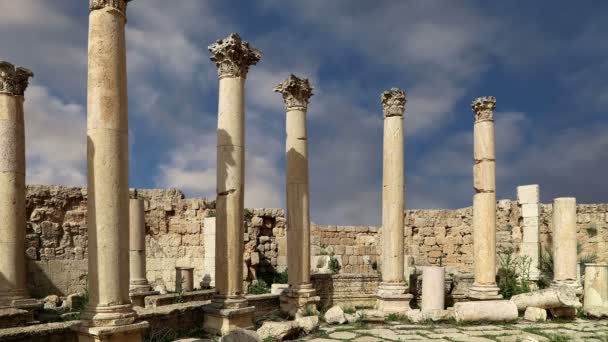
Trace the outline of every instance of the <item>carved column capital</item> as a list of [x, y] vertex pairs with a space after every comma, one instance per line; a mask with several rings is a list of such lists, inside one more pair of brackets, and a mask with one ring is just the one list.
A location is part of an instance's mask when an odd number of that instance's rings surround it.
[[383, 108], [384, 117], [399, 116], [403, 116], [405, 109], [405, 105], [407, 101], [405, 91], [394, 87], [389, 90], [384, 91], [381, 95], [381, 101]]
[[92, 11], [108, 7], [115, 9], [121, 13], [126, 16], [127, 3], [132, 0], [89, 0], [90, 2], [90, 11]]
[[11, 63], [4, 61], [0, 61], [0, 93], [8, 93], [12, 95], [16, 95], [23, 96], [26, 89], [29, 83], [29, 78], [33, 77], [33, 73], [28, 69], [21, 67], [16, 67]]
[[280, 93], [283, 95], [286, 110], [293, 109], [301, 109], [306, 110], [311, 96], [313, 95], [313, 89], [308, 79], [301, 79], [292, 74], [287, 79], [273, 88], [273, 91]]
[[251, 46], [236, 33], [232, 33], [226, 38], [222, 39], [211, 45], [208, 48], [212, 55], [210, 58], [215, 63], [218, 68], [218, 76], [220, 79], [224, 77], [239, 77], [246, 78], [250, 66], [258, 63], [261, 58], [261, 52], [257, 49]]
[[483, 97], [478, 97], [472, 101], [471, 106], [475, 114], [475, 122], [486, 121], [493, 121], [493, 111], [496, 106], [496, 98], [493, 96], [485, 96]]

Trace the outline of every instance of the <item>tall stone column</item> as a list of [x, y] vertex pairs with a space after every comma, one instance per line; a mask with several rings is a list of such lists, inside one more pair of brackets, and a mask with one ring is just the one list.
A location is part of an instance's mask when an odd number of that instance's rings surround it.
[[496, 282], [496, 179], [494, 125], [493, 114], [496, 104], [496, 100], [494, 96], [478, 97], [472, 103], [472, 108], [475, 114], [474, 133], [474, 166], [473, 170], [475, 194], [473, 201], [473, 234], [474, 256], [474, 283], [469, 290], [469, 298], [483, 300], [497, 299], [501, 298]]
[[310, 280], [310, 224], [309, 201], [308, 157], [306, 117], [308, 102], [313, 93], [308, 79], [301, 79], [291, 74], [287, 79], [275, 87], [274, 91], [282, 94], [285, 103], [286, 115], [286, 163], [287, 231], [287, 254], [289, 287], [281, 297], [281, 309], [294, 317], [302, 314], [307, 306], [314, 306], [319, 300], [315, 293]]
[[576, 199], [571, 197], [565, 198], [554, 198], [552, 219], [553, 227], [552, 237], [553, 259], [553, 272], [554, 274], [553, 285], [557, 286], [562, 285], [568, 285], [573, 287], [578, 294], [582, 293], [582, 289], [578, 279], [577, 264], [577, 245], [576, 224], [577, 220], [576, 213]]
[[234, 327], [252, 327], [253, 307], [247, 307], [247, 301], [244, 297], [242, 267], [243, 263], [244, 205], [244, 114], [244, 84], [250, 66], [257, 64], [261, 58], [261, 52], [244, 42], [238, 34], [234, 33], [210, 46], [211, 60], [215, 62], [218, 68], [219, 88], [217, 142], [217, 186], [216, 213], [216, 274], [215, 279], [217, 294], [212, 298], [213, 306], [206, 316], [204, 326], [210, 332], [224, 334]]
[[141, 338], [141, 330], [147, 323], [132, 324], [136, 316], [129, 297], [129, 186], [127, 82], [125, 36], [127, 0], [91, 0], [89, 17], [87, 107], [87, 140], [88, 196], [87, 218], [88, 230], [88, 281], [89, 303], [82, 314], [83, 326], [78, 329], [80, 341], [96, 341], [105, 336], [111, 336], [118, 330], [122, 333], [113, 337], [118, 341], [129, 341]]
[[382, 209], [382, 280], [378, 287], [377, 300], [377, 306], [379, 310], [388, 313], [407, 311], [411, 309], [409, 305], [412, 295], [405, 293], [407, 289], [404, 279], [404, 147], [403, 118], [406, 101], [406, 94], [402, 89], [392, 88], [382, 93], [381, 98], [384, 117], [383, 166]]
[[26, 68], [16, 67], [10, 63], [0, 60], [0, 306], [26, 307], [37, 302], [29, 298], [26, 282], [25, 236], [26, 230], [25, 191], [25, 145], [23, 104], [24, 100], [24, 92], [28, 85], [28, 79], [34, 74]]
[[147, 279], [146, 274], [145, 219], [144, 204], [144, 200], [139, 198], [131, 198], [129, 201], [129, 260], [130, 269], [129, 293], [133, 306], [145, 307], [144, 300], [146, 296], [154, 295], [160, 293], [157, 291], [151, 291], [151, 287]]
[[540, 209], [539, 200], [539, 185], [526, 185], [517, 187], [518, 203], [521, 209], [523, 235], [521, 247], [520, 251], [522, 256], [526, 256], [530, 262], [529, 276], [531, 280], [538, 281], [540, 276], [540, 247], [539, 216]]

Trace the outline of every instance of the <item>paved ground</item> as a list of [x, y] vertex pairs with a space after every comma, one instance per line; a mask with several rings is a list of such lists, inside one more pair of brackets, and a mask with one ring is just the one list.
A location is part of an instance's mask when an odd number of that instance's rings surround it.
[[601, 342], [608, 342], [608, 320], [598, 321], [588, 321], [578, 320], [574, 322], [523, 323], [492, 325], [423, 324], [400, 324], [366, 325], [368, 326], [354, 325], [330, 326], [322, 327], [320, 332], [313, 336], [306, 337], [303, 341], [316, 342], [348, 341], [359, 342], [402, 341], [438, 341], [489, 342], [493, 341], [508, 342], [531, 342], [535, 341], [544, 342], [580, 341]]

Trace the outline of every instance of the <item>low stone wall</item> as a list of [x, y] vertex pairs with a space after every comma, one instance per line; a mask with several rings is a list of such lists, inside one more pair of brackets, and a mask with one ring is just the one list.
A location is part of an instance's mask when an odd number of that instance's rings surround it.
[[379, 275], [375, 273], [361, 274], [344, 273], [342, 274], [313, 274], [311, 277], [312, 284], [321, 300], [320, 304], [322, 308], [328, 308], [334, 305], [339, 305], [349, 307], [372, 307], [375, 305], [377, 288], [380, 280]]
[[280, 311], [280, 299], [278, 294], [262, 294], [260, 295], [247, 295], [246, 297], [248, 301], [248, 306], [255, 306], [255, 310], [254, 317], [258, 318]]
[[146, 296], [144, 300], [145, 300], [145, 308], [152, 308], [174, 304], [189, 302], [193, 302], [206, 301], [210, 300], [215, 292], [212, 288], [208, 290], [202, 290], [187, 292], [181, 294], [175, 293], [171, 293], [167, 294]]
[[0, 341], [7, 342], [30, 342], [34, 341], [39, 342], [76, 342], [78, 341], [76, 333], [70, 327], [80, 324], [80, 321], [72, 321], [70, 322], [65, 322], [42, 324], [34, 325], [30, 326], [5, 329], [0, 329]]

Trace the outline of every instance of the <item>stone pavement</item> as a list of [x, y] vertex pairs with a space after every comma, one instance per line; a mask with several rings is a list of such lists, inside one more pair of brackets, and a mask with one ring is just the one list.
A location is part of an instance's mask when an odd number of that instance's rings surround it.
[[579, 341], [602, 342], [608, 342], [608, 320], [594, 321], [577, 320], [573, 321], [539, 323], [523, 322], [508, 324], [461, 325], [457, 324], [403, 324], [399, 323], [378, 325], [352, 325], [330, 326], [321, 327], [321, 331], [313, 336], [306, 337], [303, 341], [316, 342], [348, 341], [357, 342], [402, 341], [438, 341], [490, 342], [494, 341], [505, 342], [531, 342], [535, 341], [546, 342]]

